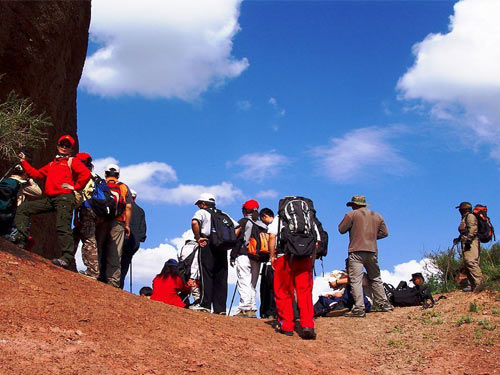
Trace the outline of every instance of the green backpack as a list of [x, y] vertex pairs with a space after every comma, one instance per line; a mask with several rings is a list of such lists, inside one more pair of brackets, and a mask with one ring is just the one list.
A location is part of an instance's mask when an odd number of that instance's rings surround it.
[[16, 211], [17, 205], [17, 195], [20, 187], [20, 183], [16, 180], [11, 178], [5, 178], [0, 181], [0, 219], [7, 220], [14, 217]]

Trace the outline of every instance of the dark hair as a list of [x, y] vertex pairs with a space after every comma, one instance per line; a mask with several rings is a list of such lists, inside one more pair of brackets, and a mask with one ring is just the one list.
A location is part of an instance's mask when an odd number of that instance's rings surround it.
[[260, 216], [262, 219], [262, 216], [266, 215], [272, 217], [274, 217], [275, 216], [273, 211], [269, 208], [263, 208], [260, 212]]
[[140, 289], [139, 294], [142, 296], [151, 296], [153, 291], [151, 287], [145, 286]]
[[161, 277], [161, 278], [165, 279], [170, 275], [179, 275], [178, 268], [171, 265], [165, 264], [159, 274], [157, 274], [157, 277]]
[[117, 172], [105, 171], [105, 177], [112, 177], [117, 178], [119, 177], [119, 173]]

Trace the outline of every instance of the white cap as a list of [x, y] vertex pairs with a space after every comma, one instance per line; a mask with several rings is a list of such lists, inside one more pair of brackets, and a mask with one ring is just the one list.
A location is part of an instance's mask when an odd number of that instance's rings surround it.
[[337, 271], [332, 271], [329, 276], [328, 281], [330, 283], [335, 282], [333, 281], [337, 282], [342, 279], [346, 277], [348, 277], [347, 276], [346, 272], [342, 271], [339, 271], [335, 270]]
[[120, 169], [118, 165], [114, 164], [110, 164], [106, 166], [105, 172], [113, 172], [120, 173]]
[[214, 195], [210, 193], [202, 193], [199, 197], [194, 204], [197, 205], [199, 201], [209, 202], [213, 202], [215, 205], [215, 202], [216, 200]]
[[134, 190], [132, 189], [130, 190], [132, 198], [136, 198], [137, 196], [137, 192]]

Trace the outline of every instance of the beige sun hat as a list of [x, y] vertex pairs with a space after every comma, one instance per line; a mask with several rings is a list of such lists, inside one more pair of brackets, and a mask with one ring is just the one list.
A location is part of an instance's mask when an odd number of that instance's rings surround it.
[[366, 197], [364, 196], [358, 195], [352, 197], [351, 201], [346, 203], [346, 206], [352, 206], [355, 204], [359, 206], [367, 206], [371, 205], [366, 202]]

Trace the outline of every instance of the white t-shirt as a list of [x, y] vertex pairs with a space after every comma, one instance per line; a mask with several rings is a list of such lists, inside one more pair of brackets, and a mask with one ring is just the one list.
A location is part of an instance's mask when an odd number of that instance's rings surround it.
[[[268, 233], [271, 234], [278, 235], [278, 221], [279, 221], [277, 217], [268, 225]], [[283, 228], [283, 222], [281, 222], [281, 228]]]
[[[211, 214], [205, 209], [200, 209], [195, 212], [195, 213], [192, 219], [197, 220], [200, 224], [200, 229], [201, 235], [206, 236], [204, 237], [209, 237], [211, 228]], [[224, 212], [223, 213], [225, 214], [230, 218], [234, 225], [235, 229], [239, 227], [239, 225], [231, 216]]]

